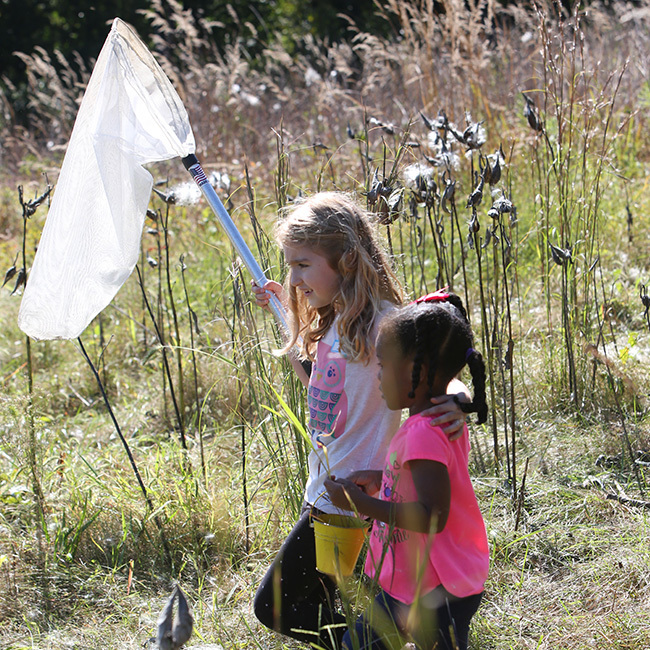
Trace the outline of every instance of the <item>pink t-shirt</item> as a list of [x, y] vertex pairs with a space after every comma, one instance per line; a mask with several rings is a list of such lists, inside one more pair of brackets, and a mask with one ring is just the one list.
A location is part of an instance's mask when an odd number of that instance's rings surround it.
[[391, 529], [387, 523], [374, 521], [370, 538], [365, 570], [370, 577], [377, 577], [380, 587], [399, 601], [410, 605], [415, 598], [419, 579], [422, 596], [442, 584], [446, 590], [458, 597], [466, 597], [481, 592], [488, 574], [489, 554], [485, 526], [474, 492], [468, 470], [469, 439], [467, 432], [459, 439], [451, 442], [440, 427], [431, 427], [428, 417], [415, 415], [406, 420], [390, 443], [383, 474], [380, 499], [399, 503], [417, 501], [417, 495], [408, 463], [412, 460], [433, 460], [446, 465], [449, 474], [451, 489], [450, 511], [444, 530], [433, 536], [398, 528]]

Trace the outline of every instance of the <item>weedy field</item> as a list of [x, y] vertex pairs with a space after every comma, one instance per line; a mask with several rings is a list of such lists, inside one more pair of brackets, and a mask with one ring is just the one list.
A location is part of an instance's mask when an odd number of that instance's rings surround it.
[[[348, 42], [332, 44], [305, 37], [292, 56], [272, 37], [262, 59], [247, 58], [246, 40], [261, 38], [252, 25], [239, 25], [242, 36], [221, 54], [180, 7], [170, 16], [154, 1], [150, 11], [159, 33], [153, 50], [188, 107], [201, 158], [236, 223], [270, 277], [282, 280], [285, 271], [272, 235], [277, 212], [300, 196], [324, 189], [349, 190], [374, 213], [401, 278], [411, 297], [448, 285], [464, 298], [489, 369], [490, 419], [480, 427], [470, 423], [471, 471], [491, 543], [491, 570], [484, 601], [472, 627], [471, 648], [650, 648], [650, 605], [648, 364], [650, 359], [648, 200], [650, 3], [591, 4], [572, 15], [546, 4], [525, 8], [445, 1], [437, 14], [432, 3], [411, 4], [388, 0], [381, 10], [395, 31], [392, 39], [379, 39], [352, 25]], [[285, 360], [273, 354], [281, 343], [272, 320], [250, 304], [249, 280], [217, 223], [177, 160], [150, 168], [157, 182], [142, 239], [141, 263], [114, 301], [76, 341], [28, 341], [17, 327], [18, 307], [88, 71], [41, 51], [27, 56], [34, 125], [29, 133], [15, 126], [3, 96], [2, 185], [0, 196], [0, 255], [6, 279], [0, 297], [0, 646], [6, 648], [139, 648], [153, 635], [156, 617], [175, 581], [184, 586], [196, 620], [192, 644], [215, 644], [227, 648], [298, 648], [258, 625], [251, 611], [257, 584], [300, 508], [307, 450], [302, 433], [305, 395]], [[368, 594], [358, 575], [346, 587], [345, 600], [361, 608]]]

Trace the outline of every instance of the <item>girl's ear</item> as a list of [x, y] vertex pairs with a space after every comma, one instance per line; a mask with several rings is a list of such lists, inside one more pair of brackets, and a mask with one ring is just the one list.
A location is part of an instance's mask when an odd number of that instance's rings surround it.
[[424, 362], [420, 365], [419, 382], [418, 386], [422, 385], [427, 386], [428, 381], [428, 375], [429, 367], [428, 363]]

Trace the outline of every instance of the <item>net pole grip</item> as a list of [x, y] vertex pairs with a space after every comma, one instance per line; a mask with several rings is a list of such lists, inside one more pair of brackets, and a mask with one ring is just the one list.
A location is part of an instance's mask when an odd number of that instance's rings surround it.
[[[195, 154], [190, 154], [182, 159], [183, 164], [193, 178], [223, 227], [228, 237], [256, 284], [261, 287], [265, 286], [269, 281], [253, 255], [205, 174]], [[277, 296], [271, 293], [269, 304], [278, 323], [288, 332], [289, 328], [285, 311]]]

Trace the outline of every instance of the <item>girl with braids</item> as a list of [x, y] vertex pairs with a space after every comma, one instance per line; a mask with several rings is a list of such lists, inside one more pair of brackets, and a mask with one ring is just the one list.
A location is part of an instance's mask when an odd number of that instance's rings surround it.
[[485, 368], [481, 355], [473, 347], [473, 337], [464, 307], [457, 295], [435, 292], [387, 316], [381, 323], [376, 345], [382, 394], [388, 408], [398, 411], [407, 407], [410, 415], [391, 441], [382, 471], [358, 471], [344, 479], [329, 479], [324, 482], [333, 503], [341, 508], [354, 509], [374, 520], [365, 570], [378, 583], [379, 592], [370, 608], [358, 619], [354, 629], [347, 632], [342, 642], [345, 648], [399, 649], [410, 638], [419, 650], [466, 650], [470, 620], [479, 607], [488, 570], [489, 554], [485, 528], [468, 472], [468, 435], [451, 441], [440, 428], [432, 430], [425, 410], [433, 396], [444, 394], [451, 379], [467, 364], [472, 374], [474, 401], [458, 405], [466, 412], [477, 412], [479, 424], [486, 421]]
[[[343, 477], [366, 466], [381, 466], [390, 440], [399, 427], [400, 412], [390, 410], [382, 400], [376, 370], [375, 340], [380, 322], [402, 302], [402, 291], [367, 214], [347, 195], [337, 192], [318, 193], [295, 206], [279, 223], [275, 233], [289, 268], [286, 290], [273, 281], [263, 288], [252, 286], [258, 305], [267, 306], [271, 292], [290, 308], [292, 331], [285, 352], [300, 340], [304, 357], [312, 363], [309, 378], [297, 359], [291, 362], [308, 389], [309, 427], [314, 449], [309, 456], [309, 473], [305, 493], [303, 512], [257, 590], [254, 606], [256, 617], [267, 626], [286, 635], [327, 648], [338, 648], [346, 628], [344, 616], [334, 609], [335, 582], [316, 570], [314, 533], [310, 525], [310, 513], [339, 511], [329, 500], [324, 484], [328, 471]], [[454, 399], [443, 391], [428, 411], [449, 436], [463, 428], [465, 415]], [[466, 389], [457, 379], [449, 385], [449, 393], [466, 393]]]

